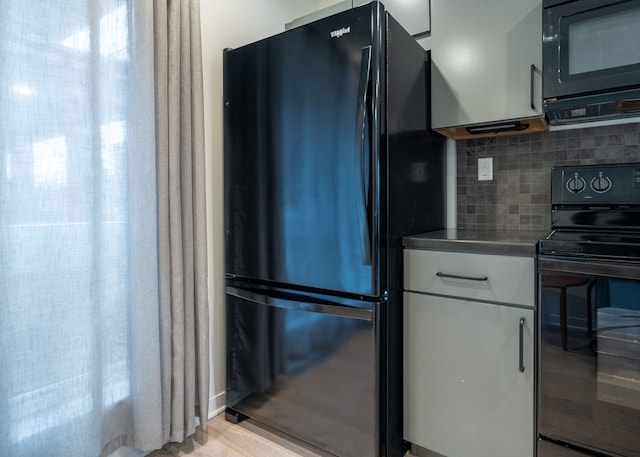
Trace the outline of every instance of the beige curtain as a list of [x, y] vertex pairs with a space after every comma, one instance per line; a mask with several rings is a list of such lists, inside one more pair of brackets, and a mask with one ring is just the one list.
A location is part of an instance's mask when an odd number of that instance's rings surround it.
[[196, 415], [202, 428], [207, 428], [209, 378], [205, 184], [202, 65], [200, 25], [198, 0], [155, 0], [154, 6], [157, 178], [160, 307], [161, 375], [163, 435], [165, 441], [181, 441], [196, 431]]

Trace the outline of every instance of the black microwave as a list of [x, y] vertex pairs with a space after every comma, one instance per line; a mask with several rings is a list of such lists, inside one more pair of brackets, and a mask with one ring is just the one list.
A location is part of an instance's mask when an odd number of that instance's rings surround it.
[[543, 0], [543, 95], [546, 115], [551, 125], [640, 116], [640, 0]]

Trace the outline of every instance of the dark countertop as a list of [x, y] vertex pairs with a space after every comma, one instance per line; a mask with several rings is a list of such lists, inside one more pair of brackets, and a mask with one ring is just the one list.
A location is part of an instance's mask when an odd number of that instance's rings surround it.
[[537, 241], [547, 235], [549, 232], [527, 231], [473, 231], [453, 229], [446, 229], [403, 237], [403, 247], [410, 249], [431, 249], [449, 251], [469, 252], [490, 254], [535, 256], [537, 251]]

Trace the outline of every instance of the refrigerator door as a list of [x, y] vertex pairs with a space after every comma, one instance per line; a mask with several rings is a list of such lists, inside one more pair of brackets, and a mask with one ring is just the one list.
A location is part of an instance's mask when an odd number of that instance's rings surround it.
[[311, 287], [334, 292], [379, 296], [378, 190], [376, 152], [373, 102], [378, 70], [376, 54], [379, 46], [372, 31], [382, 6], [372, 3], [225, 53], [224, 59], [226, 270], [228, 277], [250, 278], [293, 286]]
[[311, 301], [304, 301], [288, 293], [280, 292], [265, 294], [251, 290], [227, 286], [227, 414], [241, 413], [342, 457], [377, 456], [378, 428], [375, 326], [382, 303], [371, 303], [365, 308], [362, 303], [355, 303], [361, 308], [311, 297]]

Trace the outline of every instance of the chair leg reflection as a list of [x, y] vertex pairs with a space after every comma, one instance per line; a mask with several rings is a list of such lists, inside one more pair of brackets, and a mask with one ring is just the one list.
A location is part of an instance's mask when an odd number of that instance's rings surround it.
[[587, 285], [586, 308], [587, 306], [587, 333], [589, 337], [593, 335], [593, 320], [592, 297], [592, 292], [596, 282], [587, 278], [575, 276], [563, 275], [557, 275], [553, 276], [542, 276], [542, 287], [559, 289], [560, 293], [559, 312], [561, 339], [562, 350], [567, 351], [568, 347], [567, 316], [567, 289], [571, 287], [578, 287]]

